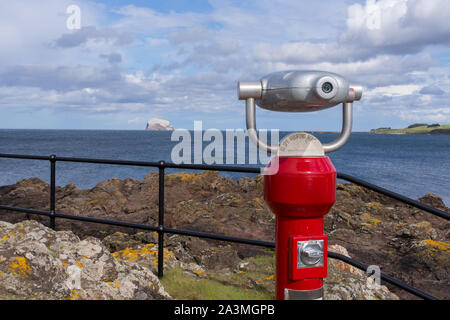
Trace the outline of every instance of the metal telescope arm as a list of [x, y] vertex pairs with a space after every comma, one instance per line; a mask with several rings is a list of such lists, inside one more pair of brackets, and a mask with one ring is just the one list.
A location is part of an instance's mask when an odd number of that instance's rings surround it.
[[[259, 139], [256, 127], [256, 109], [255, 102], [254, 98], [246, 98], [246, 124], [250, 140], [260, 149], [270, 153], [277, 154], [279, 146], [272, 146], [267, 144], [263, 141]], [[341, 148], [348, 140], [350, 136], [352, 128], [352, 102], [347, 102], [342, 104], [343, 108], [343, 123], [340, 135], [335, 141], [323, 145], [324, 152], [327, 153], [333, 152]]]
[[255, 102], [254, 98], [246, 98], [246, 125], [249, 137], [252, 142], [260, 149], [266, 152], [277, 154], [278, 152], [279, 146], [272, 146], [267, 144], [261, 140], [259, 138], [256, 128], [256, 111]]
[[342, 127], [340, 135], [336, 140], [330, 143], [324, 144], [323, 145], [324, 152], [327, 153], [333, 152], [341, 148], [348, 140], [350, 136], [352, 128], [352, 108], [353, 102], [346, 102], [342, 104], [343, 108], [342, 121]]
[[246, 125], [249, 137], [249, 138], [258, 148], [267, 152], [277, 154], [279, 146], [271, 146], [260, 140], [256, 128], [256, 110], [255, 99], [260, 99], [262, 94], [262, 85], [260, 81], [248, 82], [244, 82], [240, 81], [237, 86], [238, 98], [240, 100], [246, 100]]

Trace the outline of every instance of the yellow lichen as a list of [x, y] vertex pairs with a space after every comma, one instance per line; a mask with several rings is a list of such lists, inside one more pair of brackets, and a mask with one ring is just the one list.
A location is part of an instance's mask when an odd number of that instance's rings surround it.
[[276, 276], [273, 274], [265, 278], [265, 280], [271, 280]]
[[9, 238], [14, 236], [15, 234], [12, 232], [9, 233], [9, 234], [2, 237], [2, 239], [7, 240]]
[[375, 202], [371, 202], [367, 205], [369, 209], [371, 209], [380, 210], [382, 206], [379, 202], [373, 201]]
[[260, 198], [254, 198], [253, 201], [254, 202], [256, 207], [260, 208], [264, 208], [265, 204], [264, 200], [263, 200]]
[[377, 227], [378, 225], [381, 221], [380, 219], [375, 218], [371, 216], [367, 213], [364, 213], [360, 218], [363, 222], [364, 225], [368, 226], [372, 226]]
[[[128, 248], [112, 253], [113, 257], [117, 260], [119, 260], [123, 259], [129, 261], [133, 261], [137, 260], [140, 256], [144, 256], [149, 255], [155, 256], [159, 253], [158, 252], [157, 248], [154, 248], [155, 244], [146, 244], [145, 246], [140, 249], [136, 250]], [[164, 249], [163, 253], [163, 257], [167, 260], [172, 259], [174, 258], [174, 254], [170, 250]]]
[[430, 223], [426, 221], [423, 221], [419, 223], [416, 225], [419, 227], [425, 228], [430, 226]]
[[275, 278], [275, 274], [271, 274], [273, 275], [270, 275], [264, 278], [256, 280], [256, 282], [260, 284], [264, 282], [265, 281], [269, 281]]
[[116, 288], [119, 289], [120, 289], [120, 287], [119, 283], [115, 281], [116, 282], [106, 282], [106, 284], [111, 286], [111, 285]]
[[193, 272], [199, 275], [203, 274], [205, 272], [202, 270], [193, 270]]
[[76, 261], [75, 263], [80, 269], [84, 267], [83, 266], [80, 262]]
[[14, 257], [9, 267], [10, 271], [15, 275], [27, 276], [31, 273], [32, 269], [25, 257]]
[[177, 173], [166, 175], [167, 183], [170, 184], [175, 183], [180, 181], [184, 183], [188, 183], [195, 184], [201, 180], [200, 176], [194, 173], [178, 172], [180, 173]]
[[69, 299], [72, 300], [80, 299], [79, 298], [79, 290], [75, 289], [72, 289], [71, 291], [71, 295]]
[[422, 241], [426, 246], [428, 248], [434, 251], [438, 250], [443, 251], [447, 253], [450, 253], [450, 244], [446, 242], [442, 241], [437, 241], [428, 239]]
[[425, 221], [422, 221], [422, 222], [412, 225], [413, 226], [417, 228], [424, 229], [424, 231], [427, 235], [428, 234], [434, 230], [429, 222]]

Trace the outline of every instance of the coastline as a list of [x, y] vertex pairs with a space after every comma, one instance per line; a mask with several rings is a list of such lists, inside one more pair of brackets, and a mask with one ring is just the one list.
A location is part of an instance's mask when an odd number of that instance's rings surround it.
[[385, 128], [372, 129], [367, 133], [386, 134], [422, 134], [441, 135], [445, 135], [450, 134], [450, 125], [421, 125], [411, 125], [410, 127], [406, 128], [399, 129]]
[[[375, 134], [380, 134], [399, 135], [450, 135], [450, 130], [445, 130], [447, 131], [437, 132], [395, 132], [373, 132], [369, 131], [364, 133]], [[352, 133], [353, 135], [353, 132]]]

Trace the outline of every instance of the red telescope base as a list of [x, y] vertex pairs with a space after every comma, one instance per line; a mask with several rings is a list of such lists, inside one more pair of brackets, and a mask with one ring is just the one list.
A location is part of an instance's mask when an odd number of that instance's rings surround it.
[[302, 299], [306, 300], [323, 298], [323, 279], [327, 274], [327, 236], [323, 234], [323, 218], [329, 211], [335, 202], [336, 194], [336, 170], [328, 157], [277, 157], [272, 159], [268, 166], [273, 166], [275, 162], [279, 160], [279, 167], [277, 173], [272, 175], [265, 175], [264, 190], [264, 198], [276, 217], [276, 299]]

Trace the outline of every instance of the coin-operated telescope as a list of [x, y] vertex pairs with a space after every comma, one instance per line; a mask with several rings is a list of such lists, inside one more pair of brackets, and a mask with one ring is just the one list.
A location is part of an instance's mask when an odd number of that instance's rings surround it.
[[[249, 137], [259, 148], [275, 155], [266, 168], [276, 167], [276, 171], [264, 176], [264, 199], [276, 216], [276, 299], [323, 299], [323, 280], [327, 274], [327, 236], [323, 234], [323, 218], [334, 204], [336, 196], [336, 171], [329, 158], [324, 155], [342, 148], [350, 136], [352, 124], [352, 102], [361, 99], [363, 88], [359, 85], [350, 83], [341, 76], [330, 72], [314, 71], [282, 71], [267, 75], [259, 81], [238, 83], [238, 98], [246, 101], [246, 121]], [[332, 107], [341, 103], [343, 107], [342, 128], [339, 136], [334, 142], [323, 144], [312, 135], [302, 132], [298, 132], [288, 135], [277, 146], [269, 145], [259, 139], [256, 129], [256, 105], [268, 110], [286, 112], [305, 112], [316, 111]]]

